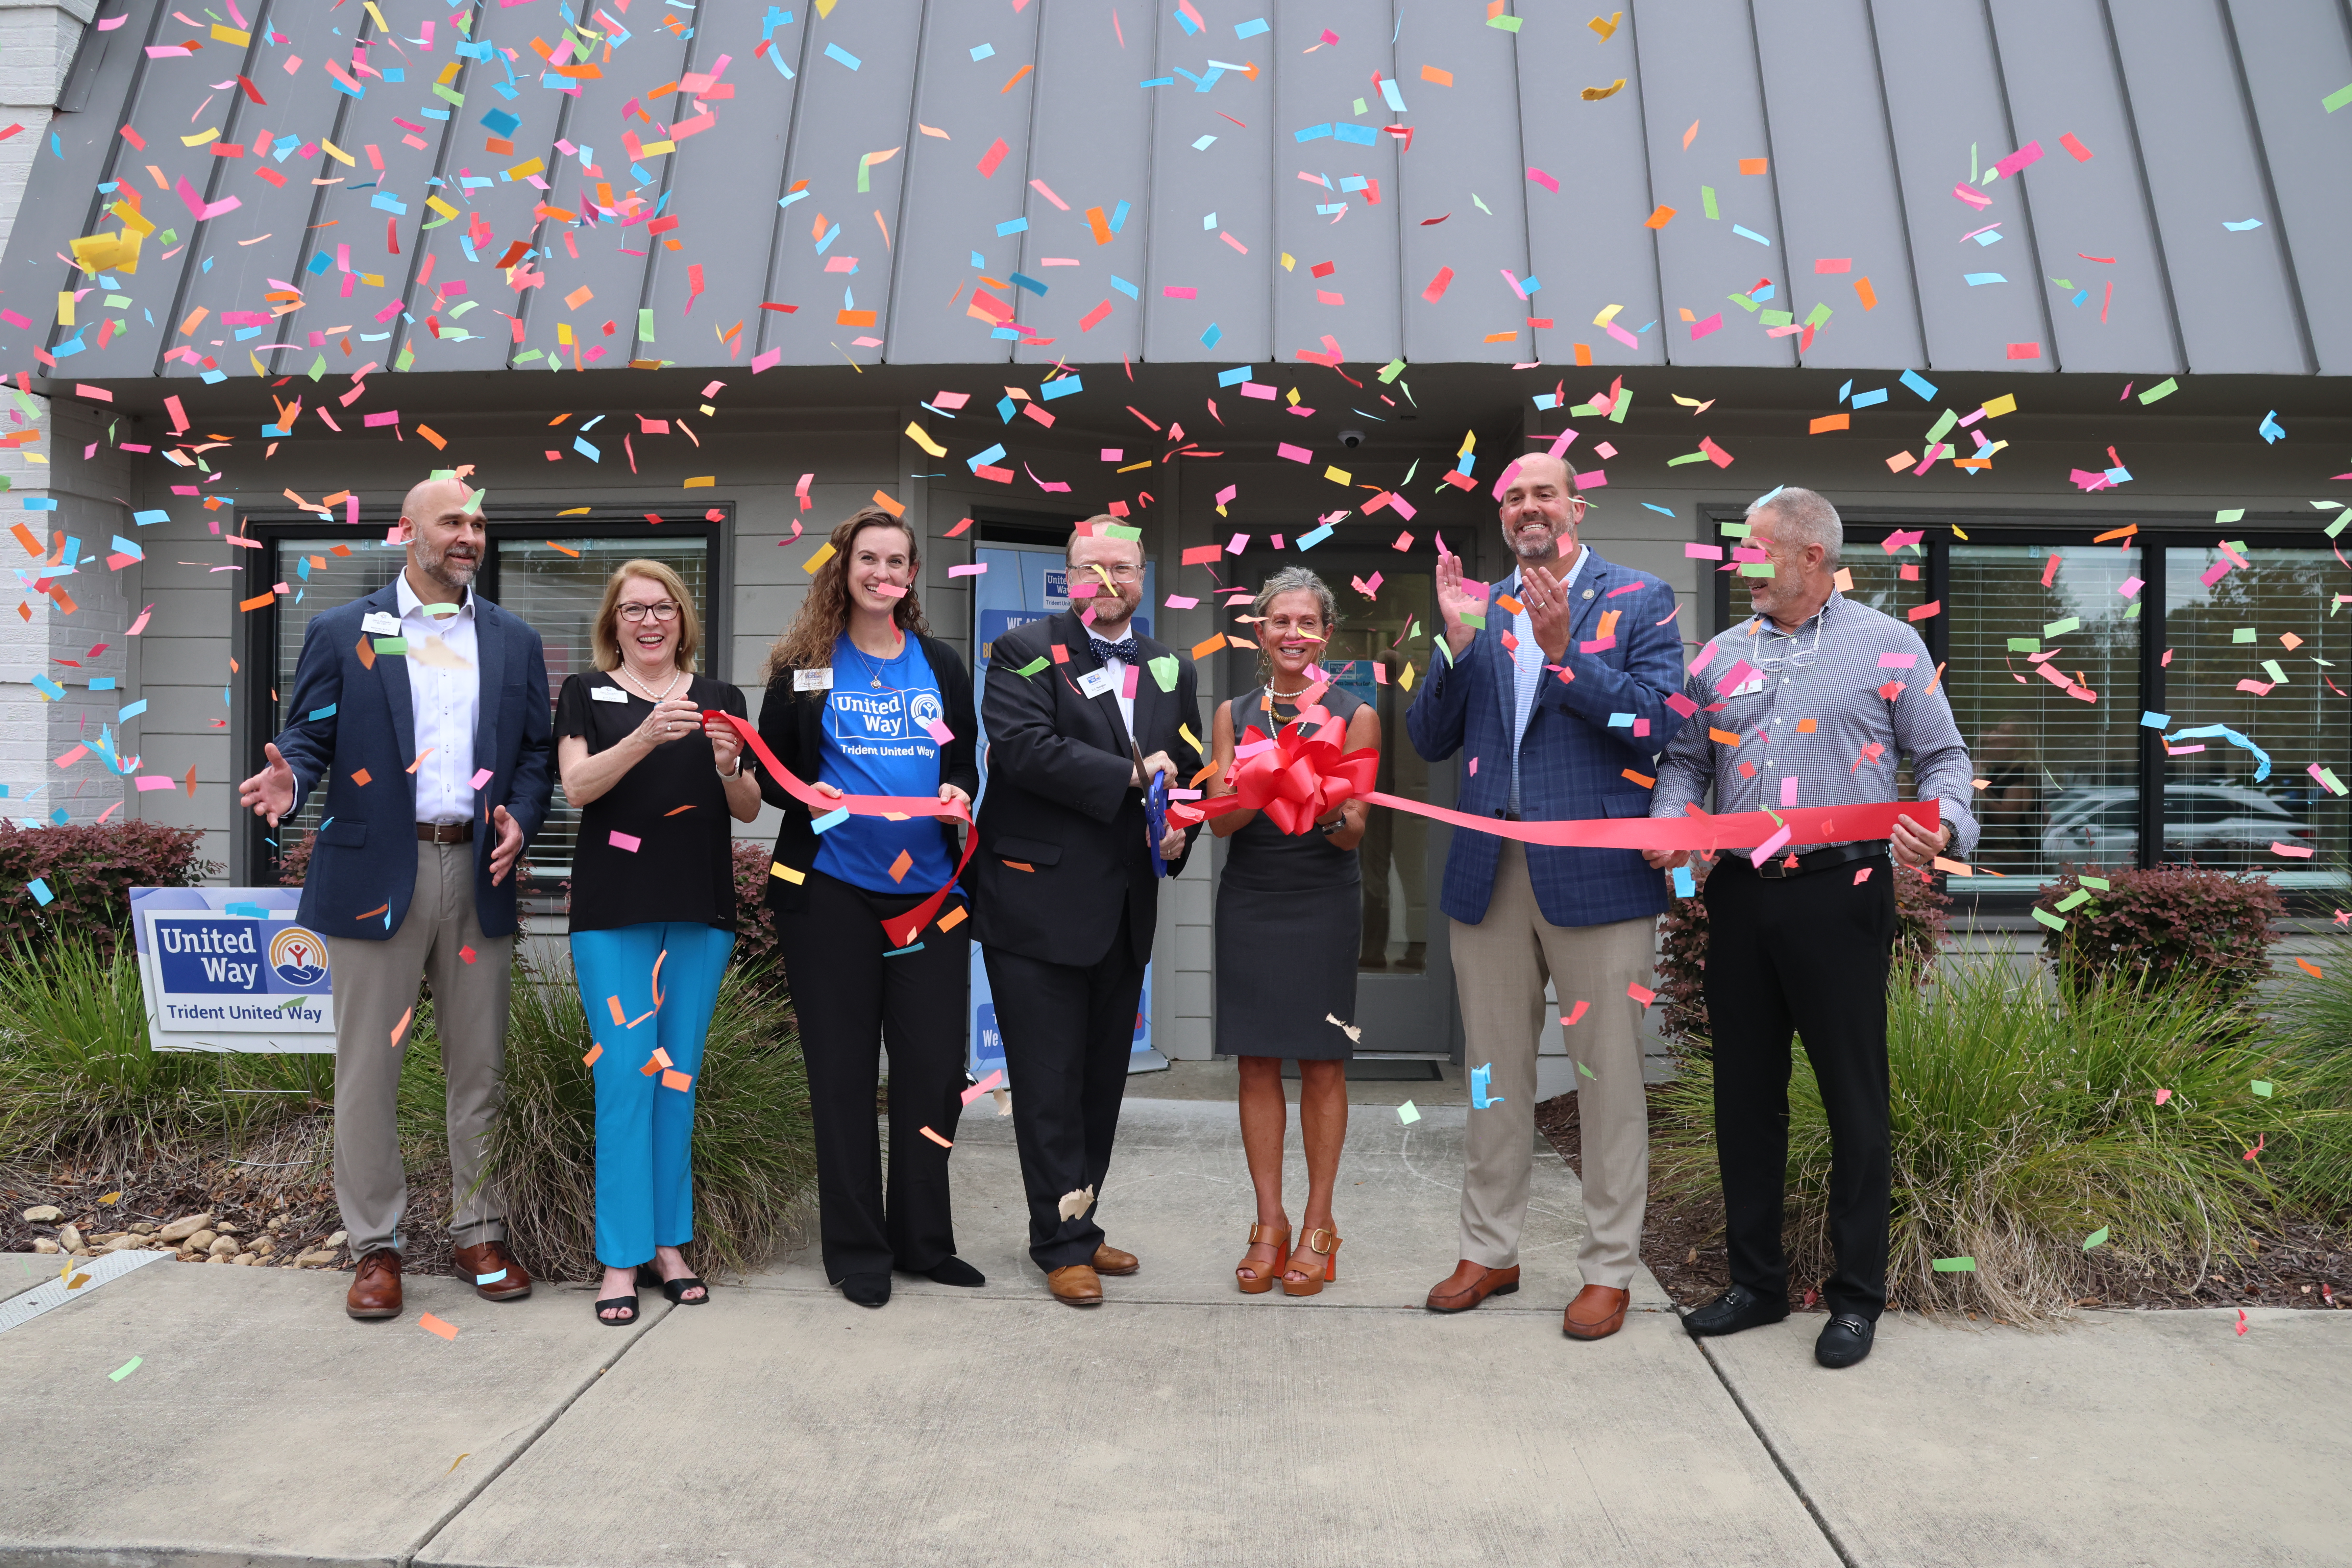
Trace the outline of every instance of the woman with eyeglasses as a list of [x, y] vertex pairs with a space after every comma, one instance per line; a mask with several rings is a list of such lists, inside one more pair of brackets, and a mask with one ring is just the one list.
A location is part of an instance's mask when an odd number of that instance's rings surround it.
[[[772, 780], [761, 781], [766, 798], [785, 812], [768, 888], [806, 1065], [816, 1148], [821, 1252], [827, 1277], [853, 1304], [877, 1309], [889, 1300], [894, 1268], [954, 1286], [981, 1287], [984, 1276], [955, 1255], [947, 1161], [962, 1106], [969, 929], [962, 895], [951, 893], [932, 922], [904, 945], [886, 936], [881, 921], [905, 915], [956, 875], [958, 830], [944, 818], [852, 816], [819, 828], [809, 806]], [[926, 797], [968, 805], [978, 788], [971, 674], [953, 648], [929, 636], [918, 595], [920, 558], [914, 532], [886, 510], [870, 506], [837, 526], [794, 622], [772, 647], [759, 734], [781, 764], [824, 793]], [[886, 1188], [876, 1113], [879, 1047], [888, 1048], [888, 1175]]]
[[754, 821], [760, 811], [760, 786], [742, 763], [740, 738], [708, 710], [746, 714], [745, 698], [734, 685], [694, 674], [701, 629], [689, 591], [669, 565], [640, 558], [624, 563], [611, 574], [591, 631], [594, 670], [568, 676], [556, 705], [557, 760], [565, 798], [581, 812], [572, 882], [570, 947], [593, 1045], [587, 1060], [596, 1090], [595, 1252], [605, 1271], [595, 1316], [613, 1327], [636, 1321], [638, 1283], [657, 1284], [672, 1303], [704, 1304], [709, 1294], [680, 1251], [693, 1238], [690, 1138], [704, 1041], [736, 935], [730, 821]]

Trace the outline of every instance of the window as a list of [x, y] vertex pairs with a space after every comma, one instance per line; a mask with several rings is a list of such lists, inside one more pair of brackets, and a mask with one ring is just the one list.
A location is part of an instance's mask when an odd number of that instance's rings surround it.
[[[480, 595], [528, 622], [541, 634], [551, 703], [567, 675], [592, 668], [591, 625], [610, 572], [627, 559], [658, 559], [678, 573], [695, 596], [702, 630], [702, 669], [726, 679], [723, 598], [713, 591], [727, 513], [718, 510], [689, 524], [590, 517], [495, 521], [477, 587]], [[247, 618], [248, 696], [259, 700], [253, 710], [272, 715], [266, 732], [250, 736], [250, 770], [261, 764], [261, 746], [289, 722], [293, 683], [303, 638], [315, 616], [389, 585], [405, 563], [402, 546], [324, 531], [314, 518], [294, 522], [256, 523], [251, 532], [267, 545], [249, 566], [247, 595], [259, 595], [281, 581], [295, 591]], [[559, 782], [547, 820], [527, 853], [532, 874], [525, 891], [553, 899], [569, 872], [580, 814], [564, 800]], [[247, 873], [258, 882], [274, 881], [278, 847], [299, 842], [319, 825], [324, 795], [319, 791], [274, 835], [265, 826], [252, 837]]]
[[[2352, 569], [2313, 534], [2284, 531], [2227, 542], [2169, 524], [2091, 531], [1962, 516], [1959, 528], [1929, 523], [1919, 544], [1883, 548], [1899, 526], [1848, 519], [1845, 557], [1853, 599], [1895, 616], [1936, 601], [1938, 612], [1916, 623], [1935, 658], [1979, 780], [1974, 806], [1984, 833], [1972, 862], [1984, 876], [1951, 886], [1980, 900], [2021, 902], [2068, 867], [2126, 867], [2171, 861], [2265, 875], [2292, 897], [2340, 902], [2352, 860], [2352, 802], [2338, 791], [2352, 782], [2352, 645], [2336, 595], [2352, 588]], [[1717, 625], [1736, 620], [1734, 585], [1718, 576]]]

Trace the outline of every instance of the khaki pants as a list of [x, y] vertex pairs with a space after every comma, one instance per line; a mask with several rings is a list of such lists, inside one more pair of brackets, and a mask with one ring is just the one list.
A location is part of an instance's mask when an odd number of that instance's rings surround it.
[[1565, 1031], [1569, 1055], [1591, 1071], [1577, 1073], [1587, 1232], [1577, 1258], [1586, 1285], [1629, 1289], [1637, 1269], [1649, 1164], [1639, 1005], [1626, 994], [1629, 984], [1648, 984], [1653, 972], [1654, 920], [1647, 918], [1585, 927], [1559, 927], [1545, 921], [1532, 889], [1522, 844], [1504, 842], [1486, 916], [1479, 924], [1451, 922], [1451, 944], [1470, 1068], [1492, 1063], [1490, 1093], [1503, 1103], [1468, 1113], [1460, 1257], [1489, 1268], [1514, 1266], [1529, 1195], [1538, 1038], [1543, 1028], [1545, 980], [1552, 980], [1562, 1016], [1582, 1000], [1591, 1005], [1576, 1026]]
[[329, 937], [337, 1030], [334, 1161], [337, 1198], [353, 1258], [384, 1247], [398, 1248], [407, 1192], [394, 1121], [397, 1087], [413, 1023], [394, 1049], [391, 1032], [419, 998], [419, 976], [429, 977], [446, 1084], [446, 1124], [453, 1178], [452, 1233], [460, 1247], [504, 1237], [503, 1206], [496, 1192], [479, 1188], [484, 1141], [499, 1109], [514, 937], [487, 938], [475, 917], [475, 845], [419, 843], [415, 893], [403, 922], [385, 942]]

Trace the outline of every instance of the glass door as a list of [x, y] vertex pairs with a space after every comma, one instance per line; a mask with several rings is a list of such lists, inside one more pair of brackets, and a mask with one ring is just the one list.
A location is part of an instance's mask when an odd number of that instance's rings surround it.
[[[1444, 1058], [1454, 1055], [1453, 978], [1445, 918], [1433, 908], [1453, 830], [1423, 817], [1375, 806], [1359, 847], [1363, 899], [1355, 1023], [1363, 1029], [1359, 1052]], [[1339, 604], [1339, 622], [1322, 665], [1333, 682], [1375, 708], [1381, 721], [1380, 791], [1419, 802], [1451, 807], [1456, 797], [1456, 763], [1428, 763], [1412, 749], [1403, 723], [1414, 689], [1425, 677], [1435, 614], [1433, 576], [1425, 571], [1399, 571], [1394, 552], [1326, 548], [1303, 561], [1286, 552], [1251, 551], [1234, 580], [1251, 585], [1286, 564], [1307, 564], [1330, 586]], [[1219, 700], [1249, 691], [1262, 681], [1257, 654], [1229, 646], [1219, 664]], [[1350, 580], [1370, 581], [1380, 574], [1376, 595], [1369, 601]], [[1246, 609], [1246, 603], [1220, 612], [1223, 626]], [[1402, 684], [1406, 665], [1413, 666], [1413, 689]], [[1236, 713], [1236, 736], [1252, 721]]]

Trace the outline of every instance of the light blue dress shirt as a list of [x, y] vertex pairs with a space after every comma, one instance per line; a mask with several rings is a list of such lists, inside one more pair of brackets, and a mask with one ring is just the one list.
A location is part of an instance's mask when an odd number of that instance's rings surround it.
[[[1544, 654], [1533, 633], [1531, 617], [1524, 607], [1513, 617], [1512, 629], [1517, 647], [1511, 652], [1515, 671], [1512, 735], [1512, 776], [1507, 809], [1516, 816], [1520, 805], [1519, 772], [1519, 744], [1532, 712], [1538, 683], [1544, 675]], [[1576, 557], [1562, 582], [1563, 591], [1572, 589], [1591, 552], [1580, 545]], [[1511, 593], [1524, 604], [1524, 595], [1517, 592], [1521, 578], [1515, 573]]]

